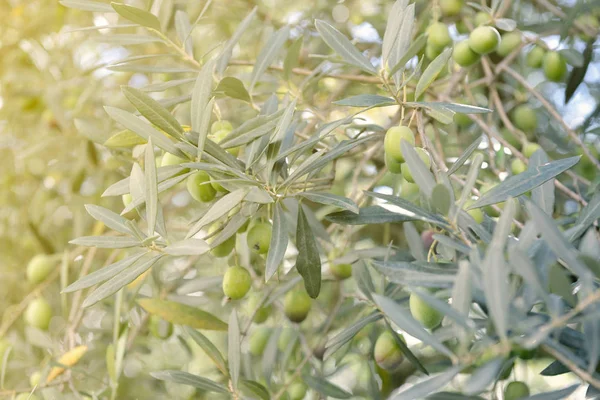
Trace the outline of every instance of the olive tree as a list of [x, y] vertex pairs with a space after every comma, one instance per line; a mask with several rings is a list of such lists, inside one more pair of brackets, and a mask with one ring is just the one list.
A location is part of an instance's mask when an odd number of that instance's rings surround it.
[[[222, 398], [293, 399], [316, 398], [419, 399], [563, 399], [582, 389], [590, 399], [600, 395], [600, 334], [598, 276], [600, 272], [598, 122], [597, 82], [586, 72], [597, 67], [598, 1], [571, 2], [498, 0], [474, 2], [460, 0], [331, 2], [206, 2], [61, 0], [61, 4], [90, 25], [68, 26], [74, 58], [93, 54], [97, 63], [70, 80], [68, 67], [60, 78], [88, 94], [74, 97], [80, 112], [64, 117], [64, 133], [77, 132], [68, 140], [83, 144], [95, 167], [88, 169], [90, 199], [78, 188], [58, 198], [79, 216], [86, 210], [90, 218], [47, 238], [32, 226], [45, 254], [31, 255], [25, 277], [36, 288], [17, 309], [39, 347], [55, 347], [28, 384], [11, 376], [9, 341], [2, 339], [3, 367], [17, 384], [6, 393], [24, 398]], [[541, 376], [570, 374], [572, 385], [542, 386], [522, 370], [543, 363]], [[17, 317], [10, 318], [0, 333], [10, 331]], [[69, 144], [59, 154], [82, 153]], [[66, 175], [77, 173], [65, 160]]]

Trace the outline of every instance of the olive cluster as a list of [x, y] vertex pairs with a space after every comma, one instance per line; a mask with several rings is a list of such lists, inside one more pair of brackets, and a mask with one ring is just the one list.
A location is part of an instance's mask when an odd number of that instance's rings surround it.
[[[397, 174], [401, 174], [408, 183], [415, 183], [412, 171], [406, 161], [401, 148], [401, 144], [403, 140], [414, 146], [415, 144], [415, 138], [414, 134], [410, 128], [406, 126], [397, 126], [389, 129], [386, 133], [384, 141], [385, 157], [385, 162], [388, 169], [391, 173]], [[431, 166], [431, 159], [429, 153], [423, 148], [416, 147], [415, 150], [419, 157], [429, 169]]]

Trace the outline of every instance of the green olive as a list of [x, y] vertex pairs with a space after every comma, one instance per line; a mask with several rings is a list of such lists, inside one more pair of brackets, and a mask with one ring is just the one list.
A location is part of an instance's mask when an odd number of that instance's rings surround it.
[[52, 309], [48, 301], [43, 298], [37, 298], [30, 302], [25, 311], [24, 316], [25, 321], [28, 325], [44, 330], [48, 329], [49, 324], [52, 317]]
[[389, 171], [393, 174], [401, 174], [401, 169], [402, 163], [398, 161], [392, 157], [387, 153], [385, 153], [385, 164]]
[[304, 399], [305, 396], [307, 391], [307, 387], [304, 383], [300, 382], [294, 382], [287, 390], [290, 400], [300, 400]]
[[269, 250], [272, 233], [272, 225], [266, 222], [258, 223], [251, 227], [247, 234], [247, 241], [249, 248], [256, 252], [260, 254], [266, 254]]
[[[236, 235], [234, 234], [219, 245], [212, 247], [211, 252], [212, 255], [218, 258], [227, 257], [232, 251], [235, 247], [236, 243]], [[214, 233], [220, 229], [220, 225], [214, 224], [209, 228], [208, 233], [209, 235]], [[209, 244], [214, 241], [214, 237], [218, 235], [215, 235], [208, 240]]]
[[453, 55], [454, 60], [459, 66], [464, 67], [468, 67], [477, 63], [480, 59], [480, 55], [473, 51], [469, 45], [469, 40], [465, 40], [458, 43], [454, 46]]
[[466, 114], [459, 113], [455, 113], [454, 116], [454, 121], [458, 126], [462, 128], [466, 128], [470, 127], [473, 123], [474, 121]]
[[248, 299], [246, 303], [246, 308], [249, 315], [254, 314], [253, 322], [257, 324], [264, 323], [268, 318], [271, 313], [272, 307], [271, 305], [258, 307], [262, 300], [262, 296], [257, 293], [253, 293]]
[[543, 61], [543, 69], [546, 77], [551, 81], [555, 82], [559, 82], [563, 80], [567, 72], [567, 68], [566, 61], [560, 53], [552, 51], [545, 54]]
[[197, 201], [202, 202], [208, 202], [212, 201], [216, 197], [216, 193], [215, 189], [211, 186], [210, 181], [210, 176], [204, 171], [200, 171], [191, 175], [187, 180], [187, 187], [188, 191], [193, 198]]
[[415, 137], [413, 131], [409, 127], [403, 126], [395, 126], [387, 130], [384, 141], [384, 145], [385, 153], [397, 161], [403, 163], [405, 160], [401, 150], [401, 141], [405, 140], [409, 143], [414, 146], [415, 142]]
[[219, 121], [215, 121], [211, 126], [211, 133], [213, 133], [217, 132], [221, 130], [225, 130], [229, 131], [229, 132], [233, 130], [233, 125], [227, 120], [221, 120]]
[[127, 194], [122, 195], [122, 201], [124, 206], [126, 207], [131, 203], [133, 199], [131, 194], [127, 193]]
[[523, 399], [529, 397], [530, 393], [528, 385], [523, 382], [519, 381], [513, 381], [507, 385], [504, 391], [504, 400], [514, 400]]
[[250, 274], [246, 269], [240, 266], [232, 266], [227, 269], [224, 276], [222, 285], [224, 294], [229, 298], [233, 300], [238, 300], [244, 297], [250, 289], [252, 281]]
[[538, 46], [534, 46], [529, 52], [526, 57], [526, 63], [529, 67], [534, 68], [540, 68], [542, 65], [545, 54], [545, 50], [543, 48]]
[[474, 19], [475, 25], [476, 26], [480, 26], [485, 25], [491, 22], [491, 18], [490, 14], [482, 11], [481, 11], [477, 13], [476, 14]]
[[459, 34], [461, 34], [461, 35], [469, 33], [469, 29], [467, 25], [463, 20], [460, 20], [456, 22], [456, 28]]
[[[379, 367], [385, 370], [390, 371], [396, 370], [400, 365], [404, 358], [402, 351], [397, 343], [393, 333], [387, 330], [380, 334], [375, 343], [374, 350], [374, 358]], [[400, 340], [403, 340], [402, 335]]]
[[440, 312], [436, 310], [414, 293], [410, 295], [409, 305], [410, 311], [413, 317], [422, 324], [425, 328], [429, 329], [433, 329], [437, 327], [442, 322], [443, 316]]
[[152, 335], [156, 337], [161, 339], [165, 339], [171, 336], [173, 332], [173, 324], [163, 319], [157, 315], [151, 315], [149, 322], [149, 329]]
[[[414, 148], [420, 158], [426, 166], [427, 168], [431, 168], [431, 160], [428, 152], [421, 148]], [[402, 175], [408, 182], [415, 183], [412, 173], [407, 163], [402, 165]]]
[[186, 162], [188, 161], [179, 157], [167, 152], [166, 151], [161, 160], [160, 165], [162, 167], [175, 165], [179, 165]]
[[468, 42], [471, 49], [476, 53], [482, 55], [490, 53], [496, 50], [500, 42], [500, 35], [498, 31], [493, 27], [489, 26], [479, 26], [472, 31], [469, 37]]
[[529, 142], [524, 145], [523, 150], [523, 154], [526, 158], [530, 158], [537, 150], [541, 149], [540, 145], [536, 143]]
[[[481, 224], [484, 220], [484, 214], [481, 208], [476, 208], [468, 210], [467, 209], [467, 213], [479, 224]], [[467, 208], [474, 203], [474, 201], [470, 199], [465, 203], [465, 209]]]
[[249, 341], [249, 350], [252, 355], [256, 356], [260, 356], [262, 355], [270, 337], [271, 333], [271, 329], [266, 327], [260, 327], [253, 330], [250, 336]]
[[221, 183], [217, 182], [211, 178], [211, 186], [218, 192], [225, 193], [229, 192], [228, 190], [221, 185]]
[[284, 301], [284, 313], [289, 320], [296, 323], [300, 323], [305, 320], [311, 308], [312, 300], [304, 289], [294, 289], [285, 294]]
[[[212, 133], [211, 138], [217, 143], [219, 143], [232, 131], [224, 129], [222, 129]], [[241, 146], [226, 149], [227, 152], [236, 157], [238, 156], [241, 150]]]
[[509, 32], [502, 34], [501, 41], [496, 51], [499, 56], [505, 57], [511, 53], [518, 48], [522, 41], [522, 37], [521, 33], [517, 31]]
[[536, 130], [538, 124], [537, 115], [535, 111], [528, 104], [523, 104], [518, 106], [513, 110], [512, 114], [512, 118], [515, 126], [524, 132], [528, 133]]
[[436, 22], [431, 24], [427, 30], [428, 35], [427, 44], [437, 49], [442, 49], [448, 46], [452, 43], [452, 39], [450, 35], [449, 30], [447, 25], [441, 22]]
[[34, 371], [36, 372], [32, 373], [29, 379], [30, 386], [33, 387], [37, 386], [40, 382], [42, 377], [42, 375], [40, 371]]
[[35, 284], [39, 283], [45, 280], [52, 270], [54, 269], [55, 263], [50, 257], [44, 254], [38, 254], [32, 258], [29, 262], [27, 266], [26, 274], [28, 282]]
[[439, 6], [441, 11], [443, 15], [448, 16], [454, 16], [459, 14], [462, 9], [465, 0], [439, 0]]
[[527, 169], [527, 165], [520, 159], [516, 158], [512, 160], [511, 165], [511, 170], [513, 175], [517, 175], [523, 173]]
[[[483, 195], [496, 186], [496, 184], [491, 182], [487, 182], [489, 183], [484, 184], [480, 189], [481, 194]], [[490, 205], [485, 207], [485, 210], [487, 214], [493, 217], [497, 217], [501, 214], [500, 213]], [[504, 206], [504, 202], [496, 204], [501, 210]]]
[[427, 44], [425, 51], [425, 54], [428, 60], [433, 60], [438, 56], [440, 55], [443, 49], [440, 49], [434, 46]]
[[333, 263], [330, 267], [330, 270], [332, 274], [335, 278], [339, 280], [343, 280], [349, 278], [352, 274], [352, 265], [350, 264], [337, 264]]
[[527, 349], [521, 346], [517, 345], [513, 345], [511, 352], [511, 354], [515, 355], [521, 359], [524, 360], [528, 360], [532, 359], [536, 356], [537, 352], [537, 348], [529, 349]]

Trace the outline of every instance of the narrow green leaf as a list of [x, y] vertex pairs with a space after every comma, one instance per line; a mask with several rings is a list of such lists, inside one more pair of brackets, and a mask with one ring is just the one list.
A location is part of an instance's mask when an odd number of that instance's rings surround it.
[[327, 45], [333, 49], [337, 53], [347, 62], [371, 74], [376, 74], [376, 70], [370, 62], [344, 35], [331, 25], [321, 20], [315, 20], [315, 27]]
[[211, 314], [195, 307], [171, 301], [154, 298], [145, 298], [137, 301], [140, 306], [149, 313], [157, 315], [166, 320], [174, 324], [181, 325], [203, 330], [209, 330], [226, 331], [228, 326], [227, 324]]
[[276, 203], [273, 215], [273, 226], [270, 245], [265, 268], [265, 283], [274, 275], [284, 258], [288, 245], [288, 240], [289, 242], [287, 223], [281, 203]]
[[406, 162], [415, 181], [425, 196], [429, 199], [431, 198], [433, 189], [436, 183], [432, 173], [426, 165], [421, 159], [411, 144], [405, 140], [401, 140], [401, 150], [406, 160]]
[[303, 374], [302, 379], [307, 385], [316, 391], [320, 393], [326, 397], [330, 397], [338, 399], [349, 399], [352, 397], [352, 393], [348, 392], [345, 390], [334, 384], [322, 377], [313, 375]]
[[443, 102], [408, 102], [404, 104], [408, 107], [421, 108], [419, 107], [428, 108], [441, 108], [449, 110], [455, 113], [468, 114], [484, 114], [493, 112], [493, 110], [487, 108], [469, 105], [455, 103]]
[[484, 136], [481, 136], [473, 142], [454, 163], [448, 172], [449, 176], [456, 172], [469, 158], [474, 151], [478, 148]]
[[491, 360], [475, 370], [467, 380], [463, 386], [463, 392], [468, 395], [480, 394], [483, 391], [496, 380], [501, 371], [504, 364], [504, 357], [498, 357]]
[[301, 36], [296, 39], [288, 49], [284, 60], [283, 71], [283, 75], [286, 80], [289, 80], [292, 72], [294, 68], [298, 66], [300, 53], [302, 46], [303, 41], [303, 37]]
[[129, 130], [124, 130], [113, 135], [104, 142], [104, 146], [109, 147], [115, 148], [122, 147], [132, 147], [143, 144], [147, 143], [146, 140], [135, 133]]
[[298, 196], [303, 197], [311, 201], [322, 204], [344, 209], [357, 214], [359, 213], [359, 209], [355, 202], [345, 197], [328, 193], [316, 192], [302, 192], [297, 194]]
[[390, 57], [399, 40], [407, 40], [405, 38], [400, 37], [400, 31], [402, 24], [405, 10], [408, 4], [408, 0], [397, 0], [392, 7], [389, 14], [383, 38], [382, 51], [382, 57], [383, 63], [390, 67]]
[[241, 380], [241, 386], [249, 392], [263, 400], [270, 400], [271, 396], [267, 388], [261, 384], [255, 381], [249, 380]]
[[375, 311], [374, 313], [362, 318], [333, 337], [329, 338], [325, 346], [326, 350], [324, 354], [323, 358], [326, 359], [355, 337], [354, 336], [366, 326], [381, 319], [382, 315]]
[[239, 40], [247, 29], [257, 12], [258, 7], [255, 6], [252, 10], [237, 27], [236, 31], [225, 45], [216, 62], [216, 72], [221, 75], [225, 70], [228, 64], [232, 54], [233, 49]]
[[581, 384], [576, 384], [563, 389], [541, 393], [527, 397], [523, 398], [523, 400], [562, 400], [568, 398]]
[[258, 80], [266, 70], [273, 62], [283, 47], [289, 35], [290, 30], [289, 26], [284, 26], [272, 34], [263, 47], [256, 60], [251, 76], [250, 91], [252, 91]]
[[210, 60], [204, 65], [199, 73], [192, 91], [191, 108], [191, 125], [192, 129], [202, 135], [201, 128], [208, 125], [203, 121], [211, 116], [206, 114], [205, 111], [210, 99], [212, 93], [213, 77], [214, 61]]
[[396, 206], [396, 209], [385, 205], [381, 205], [387, 210], [411, 218], [407, 220], [422, 220], [420, 221], [431, 223], [438, 226], [449, 228], [450, 226], [443, 218], [438, 215], [428, 211], [401, 197], [374, 192], [365, 192], [366, 195], [387, 201], [389, 204]]
[[114, 248], [112, 249], [135, 247], [141, 244], [139, 240], [135, 238], [126, 237], [108, 236], [83, 236], [70, 241], [68, 243], [83, 246], [103, 248]]
[[298, 216], [296, 238], [296, 244], [298, 251], [298, 255], [296, 261], [296, 268], [303, 279], [305, 288], [311, 298], [317, 298], [319, 294], [321, 286], [321, 264], [318, 246], [314, 234], [306, 217], [302, 207], [298, 207]]
[[343, 106], [360, 107], [380, 107], [385, 106], [396, 105], [396, 101], [392, 98], [378, 95], [366, 94], [362, 94], [354, 96], [333, 102], [335, 104]]
[[[532, 190], [532, 201], [536, 204], [549, 215], [553, 214], [555, 200], [554, 179], [551, 179]], [[539, 148], [530, 158], [528, 168], [536, 168], [549, 162], [549, 158], [543, 150]]]
[[185, 329], [192, 338], [203, 350], [209, 358], [211, 358], [217, 367], [224, 375], [228, 375], [226, 363], [221, 353], [213, 343], [205, 336], [200, 332], [189, 327]]
[[187, 238], [191, 237], [201, 230], [205, 226], [217, 220], [226, 214], [242, 202], [247, 193], [247, 189], [241, 188], [225, 195], [212, 205], [209, 211], [197, 222], [193, 226], [188, 233]]
[[149, 374], [156, 379], [165, 381], [169, 381], [194, 387], [208, 392], [223, 393], [229, 393], [227, 387], [203, 377], [182, 371], [172, 370], [164, 370], [166, 371], [152, 372]]
[[182, 138], [184, 130], [172, 114], [158, 102], [140, 90], [131, 87], [125, 86], [122, 87], [122, 91], [127, 98], [145, 118], [168, 134], [176, 138]]
[[237, 388], [240, 374], [241, 358], [241, 341], [239, 324], [237, 315], [237, 311], [233, 309], [230, 314], [229, 320], [228, 337], [228, 359], [229, 371], [233, 387]]
[[155, 231], [158, 212], [158, 188], [156, 167], [153, 144], [152, 143], [152, 139], [150, 138], [145, 151], [145, 188], [146, 210], [146, 219], [148, 227], [148, 236], [153, 236]]
[[250, 96], [243, 83], [239, 79], [232, 77], [224, 77], [219, 83], [215, 89], [215, 92], [219, 92], [229, 97], [247, 102], [251, 102]]
[[178, 38], [180, 42], [183, 46], [187, 54], [194, 58], [193, 49], [193, 44], [192, 40], [190, 36], [192, 29], [189, 16], [185, 11], [181, 10], [177, 10], [175, 13], [175, 26]]
[[190, 238], [172, 244], [162, 249], [164, 252], [170, 255], [176, 256], [197, 255], [201, 255], [207, 253], [211, 248], [207, 242], [201, 239]]
[[450, 58], [453, 50], [449, 48], [445, 50], [430, 63], [423, 73], [417, 84], [415, 94], [415, 99], [418, 100], [436, 78], [445, 66]]
[[[113, 196], [118, 196], [129, 193], [130, 180], [129, 176], [113, 184], [106, 189], [102, 195], [102, 197]], [[157, 168], [157, 181], [160, 183], [170, 178], [179, 173], [183, 170], [183, 167], [176, 165], [168, 166]]]
[[325, 219], [334, 223], [346, 225], [363, 225], [380, 224], [394, 222], [403, 222], [407, 221], [418, 220], [415, 216], [410, 216], [401, 214], [391, 211], [379, 206], [371, 206], [359, 209], [359, 214], [355, 214], [354, 212], [346, 211], [335, 212], [326, 216]]
[[72, 8], [86, 11], [99, 12], [114, 12], [114, 10], [109, 4], [96, 1], [88, 0], [62, 0], [58, 2], [64, 6], [68, 8]]
[[588, 69], [589, 65], [592, 60], [594, 52], [594, 41], [590, 40], [587, 44], [586, 49], [584, 50], [580, 65], [576, 65], [571, 62], [574, 67], [570, 73], [567, 80], [567, 84], [565, 90], [565, 103], [567, 103], [571, 100], [577, 89], [583, 81]]
[[85, 207], [87, 212], [95, 219], [102, 222], [109, 228], [128, 235], [133, 235], [132, 231], [127, 224], [128, 220], [117, 214], [103, 207], [91, 204], [86, 204]]
[[450, 383], [463, 367], [460, 366], [455, 366], [441, 373], [406, 388], [404, 386], [392, 393], [392, 395], [388, 398], [391, 400], [416, 400], [425, 398], [426, 396], [443, 388]]
[[564, 172], [579, 162], [580, 156], [577, 156], [550, 162], [540, 166], [528, 169], [524, 172], [520, 174], [511, 176], [487, 192], [467, 209], [479, 208], [504, 201], [510, 197], [517, 197], [529, 191]]
[[417, 55], [424, 47], [427, 42], [428, 35], [422, 34], [412, 41], [412, 43], [403, 56], [396, 63], [390, 70], [389, 75], [393, 76], [397, 73], [404, 68], [408, 61]]
[[85, 308], [93, 305], [116, 292], [128, 284], [132, 282], [139, 276], [145, 272], [155, 264], [163, 255], [157, 255], [147, 260], [140, 260], [129, 267], [100, 286], [87, 297], [82, 304], [82, 307]]
[[129, 20], [140, 25], [160, 31], [160, 23], [157, 17], [151, 13], [147, 11], [125, 4], [112, 2], [111, 5], [114, 10], [120, 15]]

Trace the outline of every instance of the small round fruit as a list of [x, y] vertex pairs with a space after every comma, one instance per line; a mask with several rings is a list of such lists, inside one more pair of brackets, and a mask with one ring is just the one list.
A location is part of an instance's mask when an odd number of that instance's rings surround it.
[[452, 39], [450, 35], [449, 30], [447, 25], [441, 22], [436, 22], [431, 24], [427, 30], [428, 35], [427, 44], [437, 49], [442, 49], [446, 47], [452, 43]]
[[526, 158], [530, 158], [537, 150], [541, 149], [540, 145], [536, 143], [529, 142], [524, 145], [523, 149], [523, 153]]
[[160, 166], [162, 167], [175, 165], [179, 165], [186, 162], [186, 160], [167, 152], [163, 156], [161, 160]]
[[518, 345], [514, 345], [511, 351], [511, 354], [515, 355], [521, 359], [524, 360], [528, 360], [532, 359], [536, 356], [537, 352], [537, 348], [529, 349], [527, 349], [523, 347]]
[[[227, 257], [235, 247], [236, 243], [236, 235], [234, 234], [219, 245], [212, 247], [211, 252], [212, 255], [218, 258]], [[210, 227], [208, 231], [209, 235], [214, 233], [219, 229], [219, 225], [215, 224]], [[208, 240], [209, 244], [214, 241], [214, 237], [218, 236], [215, 235]]]
[[249, 341], [249, 350], [252, 355], [256, 356], [260, 356], [262, 355], [267, 344], [269, 338], [271, 334], [271, 329], [266, 327], [260, 327], [260, 328], [253, 330], [250, 336]]
[[401, 169], [402, 163], [398, 161], [391, 156], [387, 153], [385, 153], [385, 164], [390, 172], [394, 174], [401, 174]]
[[[420, 158], [426, 166], [427, 168], [431, 168], [431, 160], [428, 152], [421, 148], [414, 148]], [[408, 182], [415, 183], [412, 173], [409, 167], [406, 163], [402, 165], [402, 175]]]
[[122, 201], [124, 206], [126, 207], [131, 203], [133, 199], [131, 194], [126, 194], [122, 195]]
[[352, 265], [350, 264], [333, 264], [330, 266], [330, 270], [332, 274], [335, 278], [339, 280], [343, 280], [349, 278], [352, 274]]
[[45, 280], [50, 273], [54, 269], [55, 264], [50, 257], [44, 254], [38, 254], [32, 258], [29, 262], [27, 266], [26, 274], [28, 282], [35, 284], [39, 283]]
[[440, 55], [443, 49], [440, 49], [434, 46], [427, 44], [425, 51], [425, 54], [428, 60], [433, 60], [438, 56]]
[[152, 335], [156, 337], [161, 339], [165, 339], [171, 336], [173, 332], [173, 324], [163, 319], [157, 315], [151, 315], [149, 322], [149, 329]]
[[480, 26], [485, 25], [491, 22], [491, 18], [490, 14], [482, 11], [481, 11], [477, 13], [476, 14], [474, 19], [475, 25], [476, 26]]
[[511, 170], [513, 175], [517, 175], [523, 173], [527, 169], [527, 165], [520, 159], [516, 158], [512, 160], [511, 165]]
[[[231, 131], [229, 130], [222, 129], [213, 133], [211, 139], [213, 139], [216, 143], [220, 143]], [[241, 149], [241, 145], [236, 147], [226, 149], [227, 152], [236, 157], [239, 155]]]
[[542, 65], [545, 54], [545, 50], [541, 47], [537, 46], [534, 46], [529, 52], [526, 57], [526, 63], [529, 67], [534, 68], [540, 68]]
[[29, 379], [30, 386], [33, 387], [37, 386], [40, 383], [42, 376], [40, 371], [34, 371], [36, 372], [32, 373]]
[[208, 202], [212, 201], [216, 197], [216, 193], [215, 189], [211, 186], [210, 181], [210, 177], [207, 173], [203, 171], [199, 171], [190, 176], [187, 180], [187, 187], [188, 191], [193, 198], [197, 201], [202, 202]]
[[229, 191], [220, 184], [222, 183], [217, 182], [211, 178], [211, 185], [217, 192], [226, 193]]
[[[484, 220], [484, 214], [481, 208], [475, 208], [473, 209], [467, 210], [467, 213], [474, 219], [476, 223], [481, 224]], [[474, 201], [472, 200], [468, 200], [465, 204], [465, 209], [469, 207], [470, 205], [474, 203]]]
[[469, 40], [465, 40], [454, 45], [453, 56], [454, 61], [460, 66], [463, 67], [468, 67], [477, 63], [480, 59], [480, 55], [473, 51], [469, 45]]
[[250, 296], [246, 304], [247, 311], [250, 315], [254, 314], [253, 323], [260, 324], [266, 321], [271, 313], [272, 307], [271, 305], [258, 307], [262, 300], [261, 296], [256, 293]]
[[25, 311], [24, 315], [25, 321], [28, 325], [44, 330], [48, 328], [50, 321], [52, 317], [52, 310], [50, 305], [46, 299], [42, 298], [37, 298], [30, 303]]
[[232, 266], [234, 267], [229, 267], [225, 273], [223, 280], [223, 293], [229, 298], [233, 300], [237, 300], [244, 297], [250, 289], [252, 281], [250, 274], [246, 269], [240, 266]]
[[441, 322], [443, 318], [443, 314], [433, 308], [427, 303], [421, 299], [418, 295], [412, 293], [410, 296], [409, 305], [412, 316], [423, 325], [426, 329], [433, 329], [437, 327]]
[[521, 32], [516, 31], [508, 32], [502, 35], [500, 43], [496, 52], [499, 56], [505, 57], [514, 51], [521, 44], [522, 40]]
[[249, 231], [247, 235], [247, 241], [249, 248], [256, 252], [260, 254], [266, 254], [269, 249], [272, 233], [272, 225], [266, 222], [262, 222], [254, 225]]
[[284, 298], [284, 313], [289, 320], [296, 323], [300, 323], [305, 320], [311, 308], [312, 303], [311, 299], [304, 289], [296, 289], [288, 292]]
[[421, 240], [424, 248], [427, 250], [432, 246], [435, 240], [433, 236], [436, 232], [432, 230], [426, 230], [421, 233]]
[[463, 6], [464, 0], [439, 0], [439, 4], [442, 14], [446, 16], [454, 16], [459, 14]]
[[504, 400], [514, 400], [523, 399], [529, 397], [530, 393], [528, 386], [524, 382], [518, 381], [513, 381], [506, 386], [504, 393]]
[[562, 55], [554, 51], [552, 51], [545, 54], [543, 61], [543, 69], [546, 77], [551, 81], [555, 82], [559, 82], [563, 80], [565, 76], [567, 71], [567, 67], [566, 62]]
[[535, 111], [528, 104], [523, 104], [518, 106], [514, 109], [512, 113], [513, 121], [517, 128], [527, 133], [534, 132], [536, 129], [538, 124], [537, 115]]
[[404, 358], [403, 354], [394, 337], [392, 332], [387, 330], [380, 334], [376, 341], [374, 348], [374, 358], [379, 367], [388, 371], [392, 371], [398, 368], [402, 362]]
[[461, 34], [461, 35], [469, 33], [469, 29], [466, 23], [462, 20], [456, 22], [456, 28], [459, 34]]
[[469, 37], [468, 42], [471, 49], [476, 53], [482, 55], [490, 53], [496, 50], [499, 44], [501, 38], [499, 33], [494, 27], [488, 26], [479, 26], [472, 31]]
[[466, 128], [470, 127], [473, 123], [474, 121], [466, 114], [459, 113], [455, 113], [454, 118], [454, 122], [461, 128]]
[[211, 126], [211, 133], [213, 133], [217, 132], [221, 130], [225, 130], [229, 131], [229, 132], [233, 130], [233, 125], [227, 120], [221, 120], [219, 121], [215, 121]]
[[300, 382], [296, 382], [291, 385], [290, 386], [287, 391], [289, 396], [290, 400], [300, 400], [304, 399], [305, 396], [307, 391], [307, 387], [304, 383]]
[[405, 161], [404, 157], [401, 150], [401, 144], [402, 140], [406, 140], [409, 143], [414, 146], [415, 142], [415, 137], [413, 131], [409, 127], [405, 126], [397, 126], [389, 128], [385, 136], [384, 143], [385, 153], [397, 161], [401, 163]]

